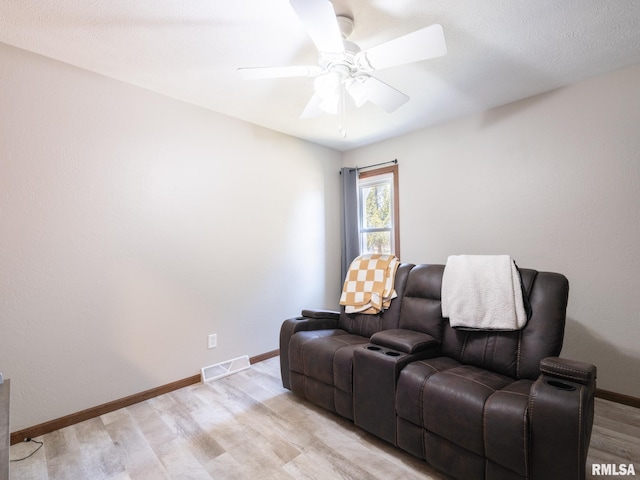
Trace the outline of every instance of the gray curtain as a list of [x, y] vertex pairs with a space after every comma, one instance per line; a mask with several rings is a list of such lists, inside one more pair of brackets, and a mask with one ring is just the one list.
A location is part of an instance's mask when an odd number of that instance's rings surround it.
[[341, 168], [341, 174], [343, 207], [342, 210], [342, 261], [341, 265], [342, 281], [344, 281], [347, 272], [351, 263], [359, 254], [358, 210], [357, 204], [358, 192], [357, 186], [358, 172], [356, 168]]

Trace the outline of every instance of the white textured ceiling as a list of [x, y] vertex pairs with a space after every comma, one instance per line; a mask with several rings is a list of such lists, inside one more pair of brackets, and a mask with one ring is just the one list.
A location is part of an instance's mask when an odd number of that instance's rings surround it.
[[640, 0], [333, 0], [335, 10], [355, 18], [355, 30], [349, 39], [364, 49], [437, 22], [443, 26], [448, 48], [447, 56], [375, 72], [375, 76], [410, 96], [411, 100], [390, 115], [370, 104], [347, 110], [347, 139], [339, 137], [335, 115], [303, 120], [298, 119], [313, 91], [313, 80], [308, 78], [240, 80], [235, 68], [251, 66], [315, 65], [318, 53], [286, 0], [0, 0], [0, 41], [30, 51], [284, 133], [343, 150], [373, 142], [477, 112], [571, 84], [583, 79], [640, 63]]

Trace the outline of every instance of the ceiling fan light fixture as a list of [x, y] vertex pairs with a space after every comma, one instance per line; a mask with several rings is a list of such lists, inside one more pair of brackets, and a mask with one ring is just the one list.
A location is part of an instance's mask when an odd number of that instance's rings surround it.
[[338, 113], [338, 108], [344, 91], [345, 83], [349, 78], [349, 70], [339, 65], [336, 65], [323, 74], [316, 77], [314, 81], [314, 90], [316, 95], [322, 99], [318, 106], [319, 108], [327, 113], [334, 114]]
[[368, 101], [369, 97], [369, 91], [366, 81], [369, 77], [361, 75], [362, 76], [352, 77], [349, 82], [346, 83], [346, 89], [354, 101], [357, 108], [361, 107]]

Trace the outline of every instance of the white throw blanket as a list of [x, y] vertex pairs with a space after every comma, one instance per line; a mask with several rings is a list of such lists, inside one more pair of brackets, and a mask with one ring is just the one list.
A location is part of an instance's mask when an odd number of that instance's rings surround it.
[[448, 257], [443, 276], [441, 295], [442, 316], [449, 319], [451, 327], [461, 327], [484, 330], [517, 330], [523, 328], [528, 320], [524, 305], [519, 273], [513, 260], [507, 255], [457, 255]]

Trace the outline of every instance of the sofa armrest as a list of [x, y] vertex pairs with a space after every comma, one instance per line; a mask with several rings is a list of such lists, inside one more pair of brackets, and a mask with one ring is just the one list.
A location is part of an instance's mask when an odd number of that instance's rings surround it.
[[438, 351], [440, 342], [430, 335], [417, 331], [402, 329], [390, 329], [375, 333], [371, 338], [371, 343], [402, 352], [411, 354], [428, 352], [429, 350]]
[[302, 318], [311, 319], [321, 319], [336, 321], [336, 325], [340, 317], [340, 312], [331, 310], [312, 310], [306, 309], [301, 311]]
[[303, 331], [307, 331], [333, 329], [338, 328], [338, 321], [340, 317], [340, 313], [335, 311], [325, 310], [302, 310], [302, 316], [290, 318], [284, 321], [280, 329], [279, 346], [281, 373], [284, 388], [290, 389], [289, 370], [289, 345], [291, 338], [296, 332]]
[[541, 374], [532, 385], [529, 402], [529, 414], [531, 438], [531, 480], [539, 480], [557, 478], [583, 480], [586, 475], [586, 462], [594, 416], [594, 401], [596, 385], [596, 367], [586, 363], [549, 356], [541, 361]]
[[540, 362], [540, 369], [542, 374], [548, 376], [571, 381], [586, 385], [595, 381], [596, 377], [596, 366], [587, 363], [555, 357], [547, 357]]

